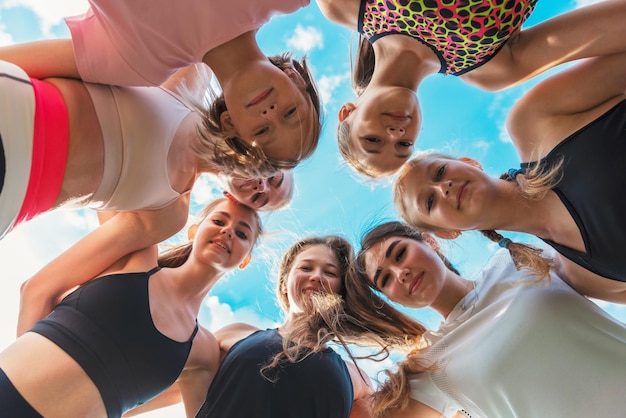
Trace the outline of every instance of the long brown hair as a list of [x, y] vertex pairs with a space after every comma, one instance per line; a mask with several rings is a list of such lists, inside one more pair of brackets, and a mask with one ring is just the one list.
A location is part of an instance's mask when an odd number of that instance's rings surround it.
[[[376, 316], [368, 320], [373, 323], [386, 323], [389, 331], [395, 334], [395, 338], [404, 338], [408, 344], [409, 352], [405, 360], [398, 364], [397, 371], [384, 370], [387, 378], [379, 388], [372, 396], [372, 409], [374, 416], [383, 417], [408, 407], [410, 387], [408, 381], [408, 376], [430, 370], [434, 365], [422, 358], [420, 348], [423, 334], [427, 330], [422, 324], [393, 308], [376, 294], [377, 289], [374, 283], [368, 278], [365, 268], [365, 257], [367, 252], [383, 240], [389, 237], [403, 237], [419, 242], [430, 242], [422, 233], [401, 222], [393, 221], [381, 224], [368, 231], [362, 238], [360, 249], [356, 258], [355, 265], [356, 272], [355, 281], [351, 285], [360, 296], [358, 299], [365, 309], [371, 311]], [[458, 271], [438, 249], [433, 248], [447, 268], [458, 275]]]

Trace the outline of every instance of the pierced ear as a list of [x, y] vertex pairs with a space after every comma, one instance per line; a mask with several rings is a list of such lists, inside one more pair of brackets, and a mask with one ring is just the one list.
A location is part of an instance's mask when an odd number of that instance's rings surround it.
[[340, 122], [344, 122], [347, 117], [356, 109], [356, 105], [352, 102], [348, 102], [343, 104], [339, 110], [338, 114], [338, 118]]
[[295, 70], [291, 68], [288, 68], [282, 71], [290, 78], [292, 82], [298, 86], [300, 88], [306, 88], [306, 83], [302, 75]]
[[232, 131], [236, 131], [235, 127], [228, 111], [225, 111], [220, 114], [220, 121], [222, 129], [225, 132]]
[[438, 231], [434, 232], [434, 235], [440, 238], [449, 240], [458, 238], [461, 234], [461, 230], [440, 230], [442, 231]]
[[244, 260], [239, 264], [238, 268], [242, 270], [250, 263], [251, 259], [251, 254], [248, 254]]
[[459, 160], [470, 165], [480, 169], [481, 170], [483, 170], [482, 164], [479, 162], [469, 157], [460, 157]]
[[198, 226], [197, 224], [193, 224], [188, 228], [187, 235], [189, 240], [191, 241], [194, 239], [197, 232]]

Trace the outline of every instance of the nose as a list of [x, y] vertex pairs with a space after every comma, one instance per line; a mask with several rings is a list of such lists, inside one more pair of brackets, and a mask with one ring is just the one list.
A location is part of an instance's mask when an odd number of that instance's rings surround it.
[[253, 185], [253, 190], [257, 192], [263, 192], [268, 189], [268, 184], [267, 179], [263, 178], [259, 178], [257, 182]]
[[410, 274], [410, 270], [407, 268], [399, 266], [394, 266], [390, 268], [396, 279], [399, 283], [404, 284], [408, 278]]
[[314, 268], [311, 272], [309, 278], [310, 281], [316, 282], [320, 282], [322, 277], [322, 270], [319, 268]]
[[232, 239], [233, 235], [233, 231], [231, 226], [230, 225], [226, 225], [222, 228], [221, 233], [222, 234], [228, 237], [228, 239]]
[[392, 138], [396, 138], [402, 135], [404, 135], [405, 131], [405, 127], [395, 126], [387, 126], [386, 129], [387, 134]]
[[452, 181], [443, 181], [445, 182], [440, 182], [434, 183], [434, 187], [443, 197], [447, 197], [450, 193], [452, 185]]
[[261, 116], [267, 119], [272, 119], [277, 117], [278, 113], [278, 107], [275, 103], [271, 103], [261, 109]]

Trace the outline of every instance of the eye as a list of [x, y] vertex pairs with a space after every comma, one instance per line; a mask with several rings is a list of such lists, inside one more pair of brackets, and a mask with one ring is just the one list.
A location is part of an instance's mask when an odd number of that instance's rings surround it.
[[431, 193], [428, 197], [427, 200], [426, 204], [427, 212], [430, 213], [432, 208], [434, 205], [434, 201], [435, 199], [434, 194]]
[[224, 226], [225, 224], [225, 222], [219, 219], [213, 219], [212, 222], [216, 225], [220, 226]]
[[408, 141], [400, 141], [399, 140], [398, 145], [402, 147], [409, 148], [413, 146], [413, 143]]
[[389, 274], [385, 274], [380, 278], [379, 285], [379, 286], [381, 289], [385, 287], [388, 282], [389, 278]]
[[446, 165], [444, 164], [443, 163], [436, 171], [434, 180], [437, 181], [441, 181], [445, 172]]
[[374, 143], [378, 143], [382, 141], [378, 138], [374, 137], [366, 137], [363, 139], [367, 142]]
[[261, 136], [266, 133], [267, 133], [269, 129], [268, 127], [263, 127], [265, 128], [262, 128], [253, 134], [256, 136]]
[[337, 277], [337, 273], [334, 271], [325, 271], [325, 274], [331, 277]]
[[405, 253], [407, 248], [403, 247], [399, 249], [396, 254], [395, 261], [397, 262], [401, 261], [401, 260]]
[[242, 231], [236, 231], [235, 233], [237, 237], [244, 240], [248, 240], [248, 237], [246, 233]]
[[291, 108], [285, 113], [284, 117], [288, 118], [289, 117], [295, 114], [297, 110], [297, 107], [295, 106]]
[[251, 199], [251, 203], [256, 203], [261, 196], [261, 193], [255, 193], [252, 197]]
[[312, 270], [310, 266], [306, 265], [302, 265], [298, 267], [299, 269], [303, 271], [307, 271], [307, 272]]

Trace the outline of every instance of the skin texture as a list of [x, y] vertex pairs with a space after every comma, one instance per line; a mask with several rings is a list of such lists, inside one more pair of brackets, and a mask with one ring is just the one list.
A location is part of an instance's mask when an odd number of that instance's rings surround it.
[[[200, 224], [189, 228], [189, 238], [194, 242], [189, 258], [179, 267], [162, 269], [152, 275], [148, 287], [151, 314], [156, 328], [165, 335], [177, 341], [187, 341], [196, 324], [196, 317], [205, 296], [218, 279], [241, 263], [250, 252], [258, 232], [257, 220], [252, 211], [237, 203], [223, 199]], [[29, 403], [44, 416], [57, 417], [102, 417], [106, 415], [99, 391], [80, 366], [66, 353], [45, 337], [31, 332], [26, 332], [0, 354], [0, 366]], [[83, 273], [88, 270], [73, 267], [85, 264], [84, 258], [75, 258], [99, 249], [89, 240], [84, 240], [47, 266], [23, 286], [20, 316], [20, 326], [24, 329], [46, 314], [38, 306], [53, 306], [69, 289], [93, 279], [88, 276], [79, 277], [75, 271]], [[201, 369], [205, 371], [203, 377], [212, 376], [219, 363], [219, 351], [216, 340], [210, 332], [201, 328], [194, 340], [185, 368], [190, 370]], [[157, 264], [157, 245], [149, 245], [141, 250], [119, 255], [107, 268], [100, 268], [101, 274], [148, 271]], [[23, 370], [35, 366], [36, 373], [23, 374]], [[53, 276], [49, 274], [62, 271], [75, 273]], [[104, 262], [92, 254], [93, 263]], [[102, 253], [105, 260], [114, 254]], [[104, 223], [115, 221], [115, 216]], [[51, 380], [59, 384], [48, 385]]]
[[[499, 52], [489, 62], [459, 77], [465, 82], [488, 91], [502, 90], [516, 85], [560, 64], [584, 58], [607, 55], [623, 51], [626, 28], [622, 23], [626, 17], [626, 2], [622, 0], [609, 0], [571, 11], [515, 33]], [[361, 94], [365, 97], [346, 104], [358, 107], [380, 99], [377, 95], [365, 96], [370, 89], [378, 90], [385, 87], [400, 87], [409, 89], [416, 95], [422, 81], [427, 77], [438, 72], [440, 68], [439, 60], [430, 48], [418, 41], [402, 35], [389, 35], [378, 39], [373, 45], [376, 59], [372, 80]], [[316, 0], [320, 9], [328, 20], [356, 31], [360, 0]], [[402, 165], [400, 160], [388, 153], [376, 155], [365, 162], [370, 171], [377, 177], [390, 175]], [[377, 116], [355, 115], [349, 119], [345, 118], [340, 111], [339, 120], [348, 120], [357, 133], [351, 135], [348, 145], [356, 160], [363, 157], [362, 144], [357, 140], [362, 125], [366, 126], [365, 119], [373, 119], [369, 123], [380, 123]], [[407, 109], [411, 102], [407, 97], [404, 105]], [[416, 134], [410, 138], [413, 143], [418, 139]], [[419, 125], [410, 126], [419, 132]], [[389, 136], [386, 141], [393, 142]]]
[[227, 189], [237, 200], [257, 210], [274, 210], [283, 207], [289, 203], [293, 192], [293, 173], [289, 171], [282, 171], [270, 177], [246, 179], [235, 176], [231, 176], [227, 178]]

